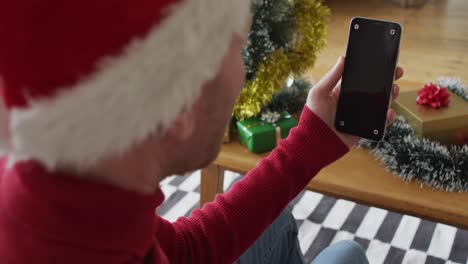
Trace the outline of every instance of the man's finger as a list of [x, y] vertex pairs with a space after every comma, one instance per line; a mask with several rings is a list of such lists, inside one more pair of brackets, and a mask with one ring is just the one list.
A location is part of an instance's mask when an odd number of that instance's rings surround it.
[[341, 92], [341, 82], [339, 82], [332, 91], [330, 95], [334, 97], [337, 97], [338, 98]]
[[398, 84], [394, 84], [393, 86], [392, 93], [392, 100], [394, 100], [398, 97], [400, 90], [400, 88]]
[[394, 122], [396, 118], [396, 114], [394, 110], [393, 109], [389, 109], [387, 113], [387, 126], [391, 125]]
[[396, 68], [395, 79], [396, 80], [397, 80], [401, 78], [404, 74], [404, 70], [399, 66]]
[[344, 59], [341, 55], [333, 68], [326, 74], [314, 88], [316, 92], [320, 94], [326, 95], [328, 96], [341, 78], [343, 73], [344, 63]]

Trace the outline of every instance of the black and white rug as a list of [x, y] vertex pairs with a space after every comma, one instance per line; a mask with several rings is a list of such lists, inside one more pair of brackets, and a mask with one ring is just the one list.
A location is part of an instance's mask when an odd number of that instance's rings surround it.
[[[454, 227], [388, 211], [374, 207], [370, 207], [344, 200], [332, 198], [315, 192], [305, 191], [293, 201], [293, 214], [298, 224], [300, 246], [308, 264], [324, 248], [338, 241], [346, 239], [353, 239], [362, 245], [366, 251], [371, 264], [394, 263], [417, 264], [459, 263], [468, 264], [468, 231], [459, 229]], [[170, 221], [175, 221], [179, 216], [189, 216], [192, 210], [199, 207], [199, 196], [200, 172], [196, 172], [189, 176], [167, 178], [160, 184], [167, 199], [156, 212]], [[235, 173], [225, 172], [225, 189], [241, 175]]]

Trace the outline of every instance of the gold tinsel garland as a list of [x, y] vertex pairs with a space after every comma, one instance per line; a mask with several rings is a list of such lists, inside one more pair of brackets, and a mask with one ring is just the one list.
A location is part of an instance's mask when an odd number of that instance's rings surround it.
[[293, 11], [296, 22], [296, 33], [291, 48], [284, 50], [278, 50], [271, 53], [258, 67], [252, 80], [248, 82], [242, 91], [234, 108], [234, 115], [236, 119], [241, 120], [256, 116], [261, 113], [262, 109], [270, 102], [274, 93], [278, 90], [282, 88], [286, 80], [291, 73], [299, 77], [304, 71], [313, 66], [317, 58], [316, 53], [326, 45], [326, 38], [327, 24], [330, 11], [320, 0], [293, 0]]

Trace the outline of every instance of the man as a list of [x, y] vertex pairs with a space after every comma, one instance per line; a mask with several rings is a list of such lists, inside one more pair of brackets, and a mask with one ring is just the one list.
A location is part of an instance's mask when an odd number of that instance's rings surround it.
[[[344, 60], [340, 57], [334, 68], [311, 90], [298, 127], [264, 160], [226, 193], [186, 218], [170, 223], [153, 214], [164, 198], [158, 183], [169, 175], [186, 173], [206, 166], [215, 158], [234, 103], [243, 85], [243, 66], [239, 52], [245, 41], [250, 2], [225, 0], [146, 1], [142, 0], [64, 1], [0, 0], [0, 77], [5, 108], [2, 117], [2, 142], [9, 153], [0, 162], [0, 254], [2, 263], [233, 263], [260, 237], [291, 201], [321, 169], [342, 156], [359, 140], [355, 137], [338, 133], [332, 126]], [[365, 262], [365, 256], [354, 246], [348, 244], [336, 253], [325, 252], [318, 258], [331, 263], [336, 256], [353, 261]], [[246, 254], [268, 256], [277, 260], [277, 249], [272, 244], [261, 250], [254, 245]], [[297, 243], [290, 248], [281, 248], [291, 260], [283, 259], [289, 263], [297, 260]], [[394, 119], [394, 113], [389, 111], [389, 120]], [[396, 75], [402, 77], [401, 68]]]

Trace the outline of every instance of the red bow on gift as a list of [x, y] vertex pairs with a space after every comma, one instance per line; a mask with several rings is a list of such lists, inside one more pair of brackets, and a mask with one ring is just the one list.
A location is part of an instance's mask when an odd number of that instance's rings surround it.
[[443, 87], [441, 87], [432, 83], [429, 83], [424, 86], [418, 93], [417, 99], [417, 103], [420, 105], [424, 105], [429, 106], [433, 108], [447, 107], [449, 105], [450, 99], [449, 100], [450, 95], [448, 92], [447, 88]]

